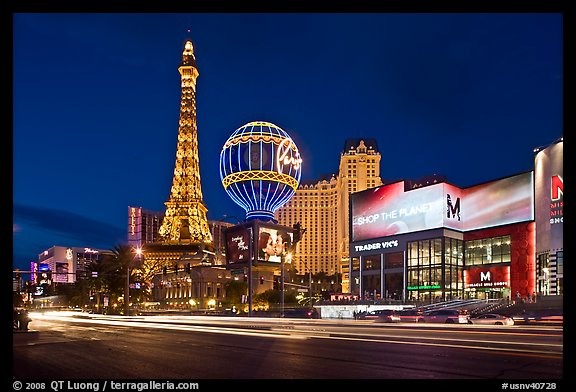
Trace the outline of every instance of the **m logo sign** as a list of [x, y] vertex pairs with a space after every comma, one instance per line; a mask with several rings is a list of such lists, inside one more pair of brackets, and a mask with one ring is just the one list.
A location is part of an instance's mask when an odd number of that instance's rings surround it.
[[482, 282], [489, 281], [491, 280], [491, 276], [490, 271], [482, 272], [481, 270], [480, 275], [480, 281]]
[[553, 175], [551, 181], [551, 200], [554, 201], [559, 200], [563, 194], [563, 179], [561, 176], [557, 175]]
[[457, 198], [455, 204], [453, 205], [452, 203], [450, 194], [447, 194], [447, 218], [452, 218], [457, 217], [457, 220], [460, 221], [460, 198]]

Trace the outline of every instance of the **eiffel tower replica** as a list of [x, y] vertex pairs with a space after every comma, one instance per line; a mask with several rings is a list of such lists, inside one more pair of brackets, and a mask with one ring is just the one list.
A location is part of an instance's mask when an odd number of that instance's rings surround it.
[[181, 76], [181, 96], [180, 115], [175, 167], [169, 200], [165, 202], [166, 209], [163, 221], [158, 231], [159, 241], [145, 244], [143, 248], [143, 252], [147, 265], [157, 273], [161, 268], [183, 268], [185, 264], [213, 263], [214, 246], [206, 214], [207, 210], [203, 202], [199, 165], [196, 113], [196, 80], [199, 74], [196, 63], [192, 41], [188, 39], [185, 44], [181, 62], [178, 70]]

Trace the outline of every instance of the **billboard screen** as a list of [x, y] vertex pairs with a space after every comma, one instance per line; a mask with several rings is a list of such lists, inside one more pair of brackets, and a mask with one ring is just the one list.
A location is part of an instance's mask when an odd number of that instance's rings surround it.
[[55, 282], [61, 282], [66, 283], [69, 281], [68, 276], [68, 269], [69, 267], [67, 262], [56, 262], [55, 264], [56, 270], [54, 275], [53, 273], [53, 278]]
[[474, 230], [525, 221], [534, 220], [533, 171], [463, 189], [445, 183], [441, 183], [405, 191], [404, 181], [394, 183], [354, 194], [351, 197], [352, 242], [443, 227], [461, 231]]
[[490, 182], [464, 189], [463, 208], [464, 229], [468, 231], [525, 221], [534, 220], [533, 171]]
[[290, 261], [288, 259], [289, 255], [292, 250], [293, 238], [293, 233], [291, 230], [280, 227], [274, 227], [258, 226], [257, 256], [257, 260], [261, 262], [280, 263], [284, 257], [284, 261]]
[[[358, 241], [375, 238], [442, 227], [444, 220], [445, 213], [448, 212], [450, 216], [447, 220], [448, 227], [459, 229], [461, 225], [459, 208], [461, 196], [461, 189], [442, 183], [406, 191], [404, 187], [404, 181], [395, 183], [352, 195], [352, 241]], [[445, 208], [445, 186], [450, 187], [450, 204], [453, 208]]]
[[250, 261], [251, 251], [251, 228], [244, 226], [237, 226], [226, 229], [225, 233], [226, 249], [226, 259], [228, 264], [241, 263], [246, 263]]

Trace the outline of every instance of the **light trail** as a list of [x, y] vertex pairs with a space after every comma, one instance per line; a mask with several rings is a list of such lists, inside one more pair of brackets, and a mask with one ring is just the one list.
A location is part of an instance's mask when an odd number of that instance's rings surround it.
[[[48, 320], [128, 327], [132, 327], [213, 333], [274, 338], [297, 339], [325, 339], [414, 345], [508, 352], [524, 355], [545, 355], [551, 358], [563, 358], [563, 345], [554, 343], [522, 342], [473, 339], [458, 337], [419, 336], [407, 335], [399, 337], [379, 329], [375, 332], [369, 328], [365, 328], [359, 332], [350, 330], [362, 328], [352, 323], [348, 325], [336, 324], [331, 327], [323, 324], [323, 328], [319, 330], [316, 320], [296, 321], [287, 326], [286, 320], [268, 319], [234, 319], [226, 320], [220, 317], [203, 317], [199, 319], [175, 316], [128, 316], [86, 315], [75, 312], [47, 312], [34, 314], [34, 318]], [[465, 329], [466, 333], [493, 335], [498, 336], [514, 334], [514, 336], [529, 336], [530, 334], [521, 332], [475, 331], [471, 329]], [[441, 330], [435, 329], [434, 333], [450, 333], [454, 334], [454, 330]], [[218, 326], [205, 326], [206, 321], [222, 323]], [[235, 327], [224, 326], [225, 323], [234, 323]], [[418, 329], [412, 331], [430, 332], [430, 330]], [[538, 348], [522, 348], [524, 345]], [[402, 330], [395, 327], [394, 330]]]

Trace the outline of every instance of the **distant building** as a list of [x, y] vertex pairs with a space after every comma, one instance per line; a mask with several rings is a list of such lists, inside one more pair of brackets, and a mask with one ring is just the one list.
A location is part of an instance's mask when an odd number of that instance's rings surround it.
[[31, 271], [34, 271], [33, 279], [37, 284], [40, 275], [38, 273], [42, 271], [50, 271], [52, 283], [66, 283], [71, 284], [75, 283], [79, 280], [90, 277], [89, 265], [93, 262], [101, 261], [104, 255], [113, 255], [113, 252], [109, 250], [96, 249], [87, 247], [74, 247], [54, 246], [38, 254], [38, 262], [31, 262]]
[[176, 271], [172, 268], [166, 271], [166, 273], [155, 275], [152, 281], [153, 285], [152, 299], [162, 308], [175, 308], [197, 310], [217, 309], [226, 296], [225, 286], [227, 282], [231, 281], [232, 277], [229, 271], [223, 266], [215, 266], [209, 263], [196, 263], [188, 267], [186, 266]]
[[144, 244], [158, 241], [159, 239], [158, 231], [162, 223], [164, 216], [164, 212], [147, 210], [140, 207], [128, 206], [128, 244], [134, 248], [141, 248]]

